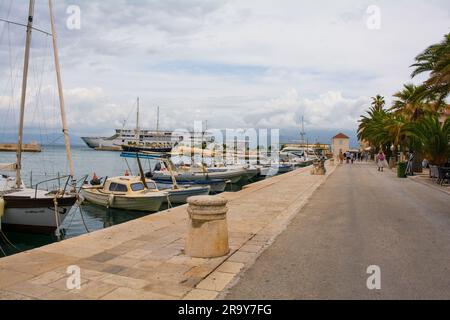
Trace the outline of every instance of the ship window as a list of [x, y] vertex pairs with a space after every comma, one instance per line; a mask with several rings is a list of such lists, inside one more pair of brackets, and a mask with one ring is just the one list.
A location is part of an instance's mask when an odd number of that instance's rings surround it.
[[142, 184], [144, 183], [134, 183], [130, 185], [132, 186], [131, 187], [132, 191], [141, 191], [145, 189], [144, 185]]
[[127, 192], [128, 190], [127, 186], [123, 184], [113, 183], [111, 183], [109, 189], [109, 191], [123, 192]]

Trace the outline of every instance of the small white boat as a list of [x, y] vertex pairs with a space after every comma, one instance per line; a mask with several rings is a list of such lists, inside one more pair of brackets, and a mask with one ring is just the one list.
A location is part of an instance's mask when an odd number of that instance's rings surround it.
[[183, 204], [187, 202], [187, 198], [194, 196], [209, 195], [211, 188], [208, 184], [203, 186], [199, 185], [179, 185], [178, 183], [176, 187], [171, 183], [168, 182], [164, 183], [157, 183], [158, 190], [167, 191], [168, 193], [168, 199], [171, 204]]
[[237, 164], [238, 165], [220, 165], [212, 167], [208, 167], [208, 173], [217, 172], [228, 172], [231, 170], [236, 170], [241, 171], [242, 169], [246, 172], [245, 173], [241, 175], [241, 179], [245, 179], [249, 180], [253, 178], [259, 173], [258, 168], [252, 165], [245, 164], [241, 165]]
[[283, 174], [294, 170], [294, 165], [289, 163], [271, 163], [273, 164], [260, 166], [260, 176], [266, 177], [269, 176], [274, 176], [279, 174]]
[[1, 217], [2, 228], [9, 231], [27, 232], [34, 233], [50, 234], [56, 230], [62, 223], [68, 215], [71, 208], [77, 201], [77, 197], [72, 194], [66, 194], [61, 195], [57, 193], [42, 190], [27, 188], [15, 190], [11, 189], [7, 191], [0, 192], [5, 204], [5, 212], [3, 217]]
[[[205, 168], [201, 169], [195, 168], [185, 168], [181, 167], [177, 169], [179, 170], [173, 172], [173, 176], [174, 176], [177, 182], [192, 181], [198, 180], [213, 179], [219, 179], [228, 180], [233, 184], [238, 182], [242, 177], [246, 175], [246, 169], [242, 167], [236, 168]], [[172, 181], [172, 174], [168, 171], [154, 171], [152, 174], [152, 179]]]
[[120, 176], [121, 177], [108, 178], [104, 184], [100, 186], [86, 186], [82, 188], [81, 194], [86, 200], [92, 203], [110, 208], [114, 208], [135, 211], [143, 211], [154, 212], [158, 211], [163, 203], [167, 200], [168, 192], [158, 190], [155, 182], [147, 180], [145, 185], [140, 177]]

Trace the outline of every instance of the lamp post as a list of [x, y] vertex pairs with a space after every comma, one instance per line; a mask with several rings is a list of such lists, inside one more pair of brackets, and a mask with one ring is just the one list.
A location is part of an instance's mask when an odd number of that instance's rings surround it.
[[389, 160], [389, 166], [391, 169], [394, 168], [396, 160], [396, 156], [394, 152], [395, 152], [395, 147], [393, 143], [390, 148], [391, 152], [391, 156]]

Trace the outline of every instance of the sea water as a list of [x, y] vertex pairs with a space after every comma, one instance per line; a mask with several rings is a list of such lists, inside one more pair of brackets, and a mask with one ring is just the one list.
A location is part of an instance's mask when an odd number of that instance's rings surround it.
[[[58, 145], [54, 146], [43, 146], [42, 153], [23, 153], [22, 178], [27, 187], [37, 185], [41, 189], [51, 189], [59, 186], [64, 187], [65, 179], [42, 182], [67, 175], [69, 169], [67, 160], [65, 147]], [[67, 239], [129, 221], [150, 214], [149, 212], [140, 212], [112, 209], [90, 204], [85, 202], [80, 209], [74, 207], [66, 218], [62, 226], [62, 239]], [[120, 157], [120, 152], [96, 151], [85, 146], [71, 146], [75, 175], [78, 180], [89, 174], [88, 182], [92, 177], [94, 173], [99, 177], [110, 177], [122, 175], [127, 171], [131, 174], [139, 175], [136, 163], [133, 159], [126, 160]], [[7, 254], [13, 254], [18, 252], [15, 247], [22, 251], [31, 249], [58, 241], [55, 236], [51, 236], [9, 232], [5, 235], [15, 246], [7, 245], [4, 239], [0, 239], [0, 245]], [[15, 153], [0, 153], [0, 163], [14, 163], [16, 159]], [[142, 165], [146, 173], [157, 163], [147, 160], [142, 160]], [[242, 186], [229, 186], [228, 191], [239, 191]], [[162, 211], [168, 207], [161, 207]], [[0, 258], [3, 255], [0, 250]]]

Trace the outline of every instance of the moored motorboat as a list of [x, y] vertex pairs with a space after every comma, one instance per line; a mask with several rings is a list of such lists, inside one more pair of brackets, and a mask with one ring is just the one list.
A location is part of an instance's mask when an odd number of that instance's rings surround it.
[[[150, 152], [137, 153], [123, 152], [121, 155], [122, 158], [131, 158], [136, 159], [139, 167], [143, 170], [140, 159], [158, 161], [157, 165], [151, 170], [145, 173], [145, 177], [151, 179], [155, 182], [161, 184], [166, 184], [177, 185], [182, 187], [191, 186], [209, 186], [210, 190], [210, 193], [219, 193], [224, 191], [229, 181], [224, 179], [212, 179], [209, 177], [203, 175], [199, 175], [192, 179], [183, 179], [184, 177], [176, 174], [175, 167], [170, 159], [170, 155], [166, 154]], [[159, 172], [161, 173], [155, 176], [155, 172]], [[163, 164], [164, 168], [161, 168]]]
[[264, 177], [273, 176], [290, 172], [294, 170], [294, 165], [289, 163], [273, 163], [268, 165], [264, 165], [260, 167], [260, 176]]
[[176, 187], [171, 183], [165, 182], [167, 183], [157, 183], [158, 190], [167, 191], [168, 193], [168, 201], [172, 204], [183, 204], [187, 202], [187, 198], [194, 196], [207, 195], [210, 193], [211, 187], [208, 185], [177, 185]]
[[[176, 181], [186, 182], [200, 180], [217, 179], [228, 180], [234, 184], [241, 180], [242, 177], [246, 175], [246, 169], [242, 167], [236, 168], [207, 168], [205, 167], [200, 169], [196, 168], [189, 168], [183, 169], [179, 168], [178, 170], [173, 172], [173, 176], [175, 177]], [[168, 171], [155, 171], [151, 174], [153, 179], [166, 180], [168, 181], [172, 179], [171, 173]]]
[[62, 223], [67, 216], [71, 208], [77, 202], [77, 197], [71, 194], [58, 194], [58, 192], [51, 192], [28, 188], [24, 188], [0, 193], [4, 201], [5, 209], [5, 215], [1, 217], [2, 229], [9, 231], [13, 231], [35, 233], [50, 234], [56, 230]]
[[145, 185], [141, 178], [141, 177], [119, 176], [121, 177], [108, 178], [103, 185], [97, 186], [92, 186], [88, 185], [83, 187], [81, 193], [85, 200], [92, 203], [110, 208], [114, 208], [135, 211], [142, 211], [155, 212], [159, 210], [163, 202], [167, 200], [168, 194], [167, 192], [158, 190], [156, 183], [146, 180]]
[[[225, 180], [221, 179], [209, 179], [199, 180], [185, 181], [181, 181], [177, 179], [176, 181], [179, 186], [209, 186], [210, 188], [210, 193], [220, 193], [225, 191], [226, 187], [226, 186], [229, 182]], [[163, 185], [166, 184], [172, 184], [169, 180], [165, 179], [152, 179], [157, 183], [158, 187], [161, 183]]]

